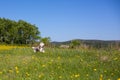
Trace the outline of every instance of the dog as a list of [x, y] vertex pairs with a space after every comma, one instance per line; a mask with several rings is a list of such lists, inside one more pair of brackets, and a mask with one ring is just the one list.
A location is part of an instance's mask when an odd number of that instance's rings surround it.
[[45, 52], [44, 47], [44, 43], [42, 42], [40, 42], [39, 46], [35, 47], [32, 47], [32, 48], [34, 52], [34, 53], [39, 52], [45, 53], [43, 52]]

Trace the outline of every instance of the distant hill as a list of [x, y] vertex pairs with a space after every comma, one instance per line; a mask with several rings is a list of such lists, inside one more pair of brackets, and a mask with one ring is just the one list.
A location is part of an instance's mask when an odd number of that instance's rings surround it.
[[[112, 47], [116, 46], [119, 46], [120, 48], [120, 40], [89, 40], [77, 39], [73, 39], [76, 40], [80, 41], [80, 43], [90, 46], [95, 47], [103, 47], [114, 46]], [[70, 44], [72, 40], [68, 40], [70, 41], [59, 42], [55, 41], [51, 42], [53, 45], [58, 46], [63, 45], [61, 44], [68, 45]]]

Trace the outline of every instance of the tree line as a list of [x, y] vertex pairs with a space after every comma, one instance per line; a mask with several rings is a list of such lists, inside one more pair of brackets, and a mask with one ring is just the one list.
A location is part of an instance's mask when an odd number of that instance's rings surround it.
[[89, 48], [93, 49], [91, 48], [100, 49], [119, 49], [120, 47], [120, 41], [118, 40], [119, 41], [116, 40], [110, 41], [96, 40], [85, 40], [77, 39], [73, 39], [75, 40], [71, 40], [63, 42], [52, 42], [52, 45], [56, 46], [54, 47], [58, 47], [62, 45], [64, 46], [62, 47], [66, 47], [69, 46], [69, 48], [88, 48], [91, 49]]
[[36, 26], [27, 22], [23, 20], [16, 21], [4, 18], [0, 18], [0, 43], [15, 44], [28, 44], [33, 42], [37, 40], [38, 39], [40, 39], [40, 32]]

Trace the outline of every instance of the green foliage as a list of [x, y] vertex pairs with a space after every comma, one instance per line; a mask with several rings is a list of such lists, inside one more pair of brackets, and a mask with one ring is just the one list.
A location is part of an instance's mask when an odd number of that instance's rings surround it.
[[100, 48], [104, 49], [109, 49], [107, 48], [111, 49], [115, 48], [113, 49], [119, 49], [120, 47], [120, 41], [119, 40], [115, 40], [111, 41], [110, 40], [106, 41], [102, 40], [88, 40], [74, 39], [76, 40], [71, 40], [63, 42], [52, 42], [53, 45], [59, 47], [57, 46], [64, 45], [70, 45], [71, 48], [81, 47], [81, 46], [85, 45], [89, 47], [90, 48], [102, 49]]
[[80, 41], [78, 40], [72, 40], [70, 44], [70, 47], [73, 48], [80, 46]]
[[42, 37], [40, 41], [44, 43], [45, 43], [46, 46], [49, 46], [50, 45], [50, 41], [51, 41], [50, 37], [44, 37], [43, 39]]
[[63, 49], [58, 49], [48, 48], [46, 49], [46, 53], [33, 53], [33, 52], [31, 48], [17, 48], [12, 50], [6, 51], [0, 51], [0, 79], [3, 80], [116, 80], [120, 79], [120, 63], [119, 65], [120, 60], [119, 58], [120, 56], [119, 51], [115, 50], [111, 50], [107, 51], [103, 50], [89, 50]]
[[40, 32], [39, 32], [37, 27], [36, 26], [29, 23], [25, 21], [21, 20], [18, 21], [18, 22], [11, 20], [3, 18], [0, 18], [0, 43], [16, 44], [27, 44], [31, 42], [33, 42], [37, 39], [39, 39], [39, 36]]

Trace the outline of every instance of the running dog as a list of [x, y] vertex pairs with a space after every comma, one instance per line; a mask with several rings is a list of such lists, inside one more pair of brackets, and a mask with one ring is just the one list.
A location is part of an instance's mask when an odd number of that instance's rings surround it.
[[45, 52], [44, 49], [44, 43], [42, 42], [40, 42], [39, 46], [35, 47], [32, 47], [33, 50], [36, 54], [36, 52], [40, 52], [44, 53]]

